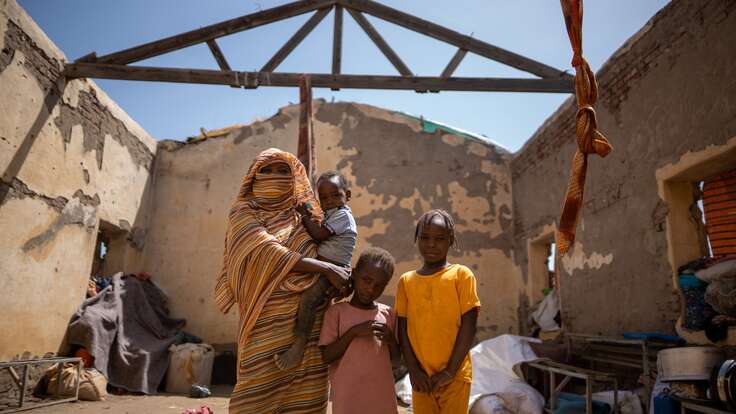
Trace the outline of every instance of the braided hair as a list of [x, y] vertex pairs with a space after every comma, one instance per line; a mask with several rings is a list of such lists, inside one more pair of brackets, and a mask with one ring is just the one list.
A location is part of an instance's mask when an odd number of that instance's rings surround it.
[[414, 241], [417, 242], [421, 230], [427, 225], [436, 217], [440, 217], [444, 222], [450, 233], [450, 246], [456, 246], [455, 227], [455, 222], [447, 211], [440, 209], [434, 209], [424, 213], [419, 219], [416, 226]]
[[380, 267], [389, 279], [393, 276], [395, 265], [395, 259], [389, 252], [381, 248], [375, 247], [369, 247], [361, 253], [353, 271], [356, 272], [362, 267], [369, 264], [374, 264]]

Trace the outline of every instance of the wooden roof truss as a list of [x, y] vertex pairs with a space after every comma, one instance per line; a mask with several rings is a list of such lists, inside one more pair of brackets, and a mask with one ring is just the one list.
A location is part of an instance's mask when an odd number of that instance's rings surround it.
[[[331, 88], [335, 90], [342, 88], [412, 90], [418, 92], [461, 91], [483, 91], [573, 93], [573, 77], [563, 71], [370, 0], [303, 0], [264, 10], [99, 57], [94, 52], [66, 65], [64, 74], [68, 78], [84, 77], [110, 79], [226, 85], [253, 89], [264, 86], [298, 87], [300, 73], [276, 72], [277, 67], [329, 13], [334, 11], [334, 25], [331, 73], [309, 74], [312, 87]], [[229, 35], [307, 13], [314, 13], [307, 21], [271, 58], [258, 72], [233, 70], [218, 45], [217, 39]], [[439, 76], [416, 76], [364, 15], [367, 14], [452, 45], [459, 48]], [[343, 17], [346, 10], [396, 69], [400, 76], [341, 74]], [[136, 62], [206, 42], [220, 70], [187, 69], [162, 67], [134, 66]], [[506, 78], [454, 77], [454, 72], [468, 52], [473, 53], [537, 76], [537, 78]]]

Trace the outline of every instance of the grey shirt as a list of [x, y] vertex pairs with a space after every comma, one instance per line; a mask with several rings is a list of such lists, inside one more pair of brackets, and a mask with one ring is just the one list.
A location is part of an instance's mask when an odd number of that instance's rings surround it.
[[319, 244], [317, 251], [318, 255], [323, 257], [336, 264], [345, 266], [350, 265], [357, 240], [357, 227], [351, 210], [346, 204], [326, 211], [323, 224], [333, 232], [331, 236]]

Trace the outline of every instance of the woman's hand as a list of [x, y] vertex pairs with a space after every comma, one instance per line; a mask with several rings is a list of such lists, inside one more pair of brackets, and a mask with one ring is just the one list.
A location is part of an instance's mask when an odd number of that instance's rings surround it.
[[350, 274], [350, 270], [346, 268], [326, 262], [324, 262], [326, 266], [324, 273], [329, 282], [339, 291], [339, 294], [344, 296], [348, 294], [350, 290], [350, 283], [349, 278]]

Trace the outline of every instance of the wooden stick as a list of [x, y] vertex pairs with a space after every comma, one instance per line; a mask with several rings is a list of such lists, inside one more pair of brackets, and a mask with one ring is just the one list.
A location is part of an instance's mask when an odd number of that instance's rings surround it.
[[261, 69], [261, 72], [273, 72], [276, 68], [303, 40], [324, 18], [329, 13], [330, 9], [328, 7], [317, 11], [273, 56]]
[[309, 75], [303, 75], [299, 77], [300, 100], [299, 129], [297, 152], [297, 156], [304, 166], [310, 180], [314, 182], [315, 162], [314, 139], [312, 132], [312, 95], [311, 84]]
[[573, 78], [560, 70], [506, 50], [486, 43], [433, 23], [370, 0], [337, 0], [338, 4], [350, 9], [361, 11], [387, 21], [467, 50], [471, 52], [544, 78]]
[[[566, 79], [473, 78], [452, 77], [448, 78], [410, 76], [412, 77], [395, 76], [310, 74], [312, 87], [325, 88], [384, 89], [426, 91], [432, 90], [463, 91], [535, 92], [558, 93], [573, 93], [573, 85]], [[64, 73], [67, 78], [89, 77], [94, 78], [203, 84], [230, 85], [252, 88], [263, 86], [298, 87], [299, 73], [282, 73], [246, 72], [131, 66], [85, 63], [71, 63], [66, 65]]]
[[388, 44], [371, 23], [359, 12], [348, 8], [348, 11], [354, 19], [371, 39], [402, 76], [413, 76], [413, 74], [400, 58]]
[[467, 50], [463, 49], [459, 49], [456, 53], [452, 58], [439, 77], [446, 78], [451, 76], [459, 65], [460, 63], [467, 53]]
[[218, 45], [215, 39], [211, 39], [206, 42], [217, 63], [221, 70], [225, 70], [227, 71], [231, 70], [231, 68]]
[[98, 62], [104, 63], [127, 64], [146, 59], [214, 39], [299, 15], [333, 5], [336, 0], [301, 0], [236, 18], [201, 28], [141, 45], [103, 56], [98, 58]]
[[332, 74], [341, 74], [341, 62], [342, 42], [343, 20], [343, 8], [338, 5], [335, 8], [333, 38], [333, 51], [332, 70]]

